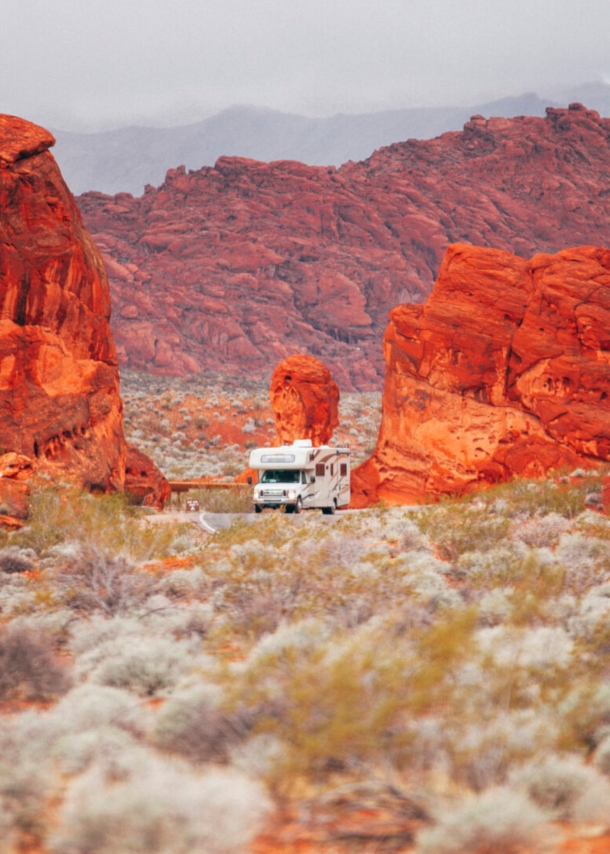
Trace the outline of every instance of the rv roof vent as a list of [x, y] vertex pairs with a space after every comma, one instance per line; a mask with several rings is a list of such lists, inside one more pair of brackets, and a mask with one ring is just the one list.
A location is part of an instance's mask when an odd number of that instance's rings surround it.
[[312, 447], [312, 443], [311, 439], [302, 439], [298, 440], [298, 439], [293, 441], [293, 446], [298, 447], [308, 447], [306, 448]]

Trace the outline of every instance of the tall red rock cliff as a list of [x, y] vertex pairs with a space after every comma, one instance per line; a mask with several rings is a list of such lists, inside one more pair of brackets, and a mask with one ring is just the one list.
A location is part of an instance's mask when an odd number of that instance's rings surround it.
[[110, 297], [104, 266], [49, 150], [55, 139], [46, 131], [22, 119], [0, 115], [0, 445], [6, 451], [14, 451], [35, 460], [36, 468], [59, 478], [67, 474], [89, 488], [123, 488], [125, 456], [117, 358], [109, 325]]
[[476, 115], [462, 130], [424, 141], [411, 140], [383, 148], [363, 163], [347, 163], [337, 170], [284, 161], [268, 164], [237, 158], [221, 158], [214, 167], [186, 173], [183, 169], [171, 170], [160, 188], [149, 187], [142, 197], [88, 193], [79, 198], [80, 209], [106, 260], [113, 297], [113, 325], [120, 361], [131, 368], [178, 375], [209, 368], [246, 376], [267, 377], [273, 365], [296, 349], [324, 360], [343, 389], [380, 387], [384, 370], [379, 345], [390, 309], [402, 302], [422, 300], [430, 292], [447, 246], [454, 241], [493, 246], [525, 257], [579, 243], [601, 245], [607, 242], [610, 216], [610, 121], [577, 104], [568, 109], [548, 109], [546, 118], [488, 119]]
[[432, 294], [425, 305], [402, 305], [393, 310], [383, 343], [386, 368], [382, 423], [376, 449], [371, 459], [354, 472], [354, 507], [384, 499], [391, 503], [413, 503], [445, 494], [461, 493], [517, 475], [536, 477], [560, 466], [590, 466], [610, 460], [610, 250], [587, 246], [565, 250], [554, 255], [540, 254], [527, 261], [501, 251], [457, 244], [449, 247]]

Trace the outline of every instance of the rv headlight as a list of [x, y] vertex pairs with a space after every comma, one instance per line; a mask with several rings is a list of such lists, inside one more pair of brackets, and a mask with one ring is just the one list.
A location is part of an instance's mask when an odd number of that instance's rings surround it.
[[297, 494], [296, 491], [297, 490], [289, 490], [287, 494], [288, 498], [292, 500], [294, 500], [295, 499]]

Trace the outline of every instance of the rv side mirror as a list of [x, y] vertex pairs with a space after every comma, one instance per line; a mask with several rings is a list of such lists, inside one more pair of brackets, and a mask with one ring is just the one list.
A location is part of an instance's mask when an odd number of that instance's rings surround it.
[[252, 485], [252, 477], [248, 475], [247, 480], [248, 485]]
[[310, 479], [310, 483], [312, 483], [312, 484], [316, 482], [316, 479], [314, 475], [311, 475]]

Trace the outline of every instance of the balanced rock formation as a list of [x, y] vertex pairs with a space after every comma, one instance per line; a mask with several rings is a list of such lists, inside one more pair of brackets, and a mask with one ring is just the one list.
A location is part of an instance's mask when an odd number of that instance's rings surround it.
[[401, 142], [375, 152], [367, 161], [322, 169], [284, 160], [267, 164], [242, 158], [221, 157], [214, 167], [186, 173], [183, 167], [169, 171], [161, 187], [148, 187], [144, 195], [85, 193], [77, 202], [107, 264], [113, 301], [113, 327], [120, 362], [128, 367], [163, 374], [183, 375], [208, 369], [256, 378], [267, 377], [273, 365], [296, 350], [322, 358], [344, 390], [380, 388], [385, 370], [379, 345], [390, 309], [400, 303], [423, 300], [430, 292], [448, 245], [457, 241], [492, 246], [526, 257], [576, 244], [602, 245], [607, 241], [610, 207], [610, 121], [576, 103], [568, 109], [548, 109], [546, 117], [491, 118], [474, 115], [461, 132], [450, 132], [432, 140]]
[[552, 254], [540, 254], [527, 261], [504, 252], [457, 244], [449, 247], [434, 290], [426, 305], [402, 305], [393, 310], [383, 344], [387, 369], [383, 400], [383, 418], [376, 449], [371, 459], [353, 473], [354, 507], [384, 499], [390, 503], [412, 503], [446, 494], [461, 493], [516, 476], [539, 476], [560, 466], [590, 467], [610, 459], [610, 249], [585, 246]]
[[0, 116], [0, 447], [31, 459], [33, 469], [60, 480], [66, 477], [85, 488], [104, 491], [124, 489], [126, 456], [116, 352], [110, 327], [110, 294], [104, 265], [49, 150], [55, 140], [46, 130], [16, 117]]
[[328, 443], [339, 423], [338, 414], [339, 390], [328, 369], [324, 364], [314, 357], [302, 354], [289, 356], [276, 367], [271, 378], [270, 391], [270, 400], [275, 413], [277, 437], [275, 444], [290, 444], [296, 439], [310, 439], [315, 447]]

